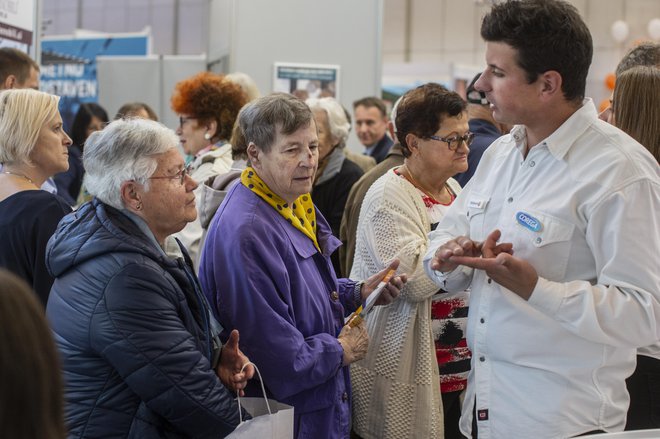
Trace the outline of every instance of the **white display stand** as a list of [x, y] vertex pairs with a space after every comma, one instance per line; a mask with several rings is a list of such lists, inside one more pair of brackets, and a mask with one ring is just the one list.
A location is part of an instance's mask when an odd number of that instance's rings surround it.
[[206, 56], [153, 56], [144, 57], [97, 57], [98, 68], [97, 75], [99, 90], [99, 103], [107, 110], [109, 117], [113, 118], [120, 106], [128, 102], [141, 101], [151, 106], [158, 115], [161, 122], [172, 129], [176, 129], [178, 125], [178, 119], [170, 107], [170, 98], [176, 83], [201, 71], [206, 71]]
[[[381, 53], [383, 0], [336, 0], [330, 1], [304, 0], [212, 0], [210, 9], [212, 26], [218, 25], [209, 44], [210, 62], [223, 57], [228, 49], [228, 72], [240, 71], [250, 75], [256, 82], [263, 95], [273, 90], [273, 69], [276, 62], [309, 64], [338, 65], [341, 70], [340, 82], [337, 86], [340, 91], [340, 101], [352, 114], [352, 102], [362, 97], [381, 94]], [[349, 148], [362, 152], [363, 147], [357, 143], [355, 136], [351, 134]], [[222, 25], [231, 25], [230, 32], [224, 32]]]

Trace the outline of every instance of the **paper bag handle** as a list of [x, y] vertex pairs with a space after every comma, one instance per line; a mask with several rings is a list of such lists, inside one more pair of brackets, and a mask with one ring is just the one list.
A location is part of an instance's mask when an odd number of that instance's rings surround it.
[[[266, 404], [268, 411], [269, 415], [273, 414], [272, 413], [265, 390], [262, 378], [260, 372], [258, 368], [254, 363], [250, 362], [246, 362], [241, 368], [240, 372], [243, 372], [246, 366], [250, 364], [254, 367], [259, 379]], [[237, 393], [237, 400], [239, 411], [239, 418], [241, 424], [243, 421], [242, 417], [242, 413], [239, 393]]]

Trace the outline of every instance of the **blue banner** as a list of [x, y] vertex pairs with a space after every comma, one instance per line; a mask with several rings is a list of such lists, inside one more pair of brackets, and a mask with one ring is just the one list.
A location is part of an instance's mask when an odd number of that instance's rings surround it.
[[97, 66], [96, 56], [144, 56], [149, 54], [149, 35], [137, 35], [125, 36], [117, 35], [108, 37], [94, 38], [49, 39], [45, 38], [41, 42], [41, 66], [40, 87], [42, 91], [60, 96], [60, 110], [66, 129], [70, 131], [71, 124], [80, 104], [88, 102], [97, 102], [98, 98]]

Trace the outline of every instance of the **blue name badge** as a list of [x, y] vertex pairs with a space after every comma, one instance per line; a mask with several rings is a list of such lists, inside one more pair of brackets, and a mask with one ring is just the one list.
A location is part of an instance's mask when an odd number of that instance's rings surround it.
[[538, 232], [542, 230], [542, 225], [540, 221], [534, 217], [527, 213], [521, 211], [516, 214], [516, 219], [519, 224], [525, 227], [534, 232]]

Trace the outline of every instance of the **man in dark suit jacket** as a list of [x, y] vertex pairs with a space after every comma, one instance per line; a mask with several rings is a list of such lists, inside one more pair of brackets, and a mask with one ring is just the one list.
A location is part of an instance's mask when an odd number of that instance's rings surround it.
[[475, 89], [474, 85], [481, 75], [479, 72], [473, 79], [466, 90], [468, 104], [467, 108], [469, 120], [468, 122], [470, 131], [476, 135], [470, 147], [470, 151], [468, 157], [468, 168], [465, 172], [457, 174], [454, 177], [463, 188], [466, 185], [474, 173], [481, 158], [485, 150], [492, 144], [495, 139], [508, 132], [508, 127], [495, 121], [489, 108], [489, 103], [484, 93]]

